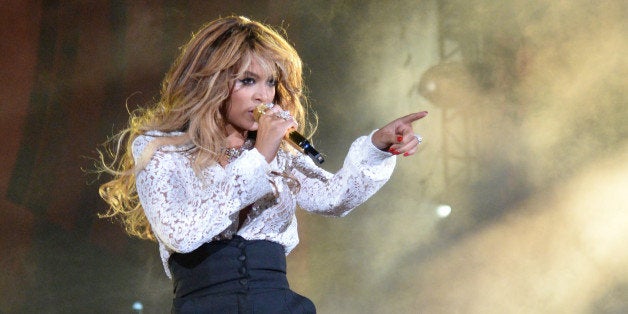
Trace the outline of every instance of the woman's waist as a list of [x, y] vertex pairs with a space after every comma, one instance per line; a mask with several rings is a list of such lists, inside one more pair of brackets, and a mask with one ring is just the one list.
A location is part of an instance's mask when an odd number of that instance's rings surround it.
[[175, 253], [171, 255], [168, 262], [174, 285], [176, 298], [199, 293], [207, 294], [259, 288], [288, 288], [288, 283], [286, 277], [286, 260], [283, 246], [275, 242], [264, 240], [246, 240], [236, 235], [233, 239], [209, 242], [190, 253]]

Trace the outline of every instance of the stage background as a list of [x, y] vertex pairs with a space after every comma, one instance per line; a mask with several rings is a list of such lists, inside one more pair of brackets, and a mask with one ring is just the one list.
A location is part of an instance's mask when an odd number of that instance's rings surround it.
[[292, 289], [311, 298], [321, 313], [628, 313], [628, 97], [626, 1], [523, 1], [457, 0], [343, 1], [0, 1], [0, 132], [2, 136], [0, 163], [0, 313], [132, 313], [135, 302], [141, 303], [144, 313], [169, 313], [172, 287], [162, 268], [155, 243], [129, 238], [117, 222], [96, 218], [105, 208], [96, 191], [103, 179], [87, 174], [100, 143], [126, 124], [127, 110], [149, 104], [157, 95], [161, 80], [179, 49], [201, 25], [220, 16], [239, 14], [282, 28], [303, 58], [311, 108], [319, 116], [319, 128], [312, 141], [327, 157], [324, 169], [337, 171], [352, 140], [398, 116], [426, 109], [431, 114], [414, 125], [425, 140], [420, 152], [411, 158], [400, 158], [392, 179], [378, 194], [347, 217], [335, 220], [299, 212], [301, 245], [287, 258]]

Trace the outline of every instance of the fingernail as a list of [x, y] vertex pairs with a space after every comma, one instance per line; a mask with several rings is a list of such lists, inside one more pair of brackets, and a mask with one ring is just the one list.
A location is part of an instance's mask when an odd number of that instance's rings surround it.
[[406, 152], [402, 155], [405, 157], [409, 156], [409, 154], [410, 153]]
[[397, 141], [400, 142], [403, 140], [403, 137], [399, 135], [397, 137]]

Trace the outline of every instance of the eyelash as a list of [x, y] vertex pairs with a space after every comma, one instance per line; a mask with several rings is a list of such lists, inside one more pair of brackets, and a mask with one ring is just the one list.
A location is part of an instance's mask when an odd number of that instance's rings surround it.
[[[246, 78], [239, 80], [243, 85], [247, 86], [254, 85], [256, 82], [257, 81], [253, 78], [247, 77], [249, 78]], [[275, 79], [271, 79], [267, 81], [267, 84], [270, 86], [276, 86], [278, 85], [278, 81]]]

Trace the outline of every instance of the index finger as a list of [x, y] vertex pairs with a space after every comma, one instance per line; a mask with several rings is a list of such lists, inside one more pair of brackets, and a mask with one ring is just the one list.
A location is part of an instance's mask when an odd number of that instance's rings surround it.
[[420, 111], [422, 112], [413, 113], [400, 118], [401, 121], [407, 123], [411, 123], [420, 119], [426, 116], [427, 116], [428, 112], [426, 111]]

